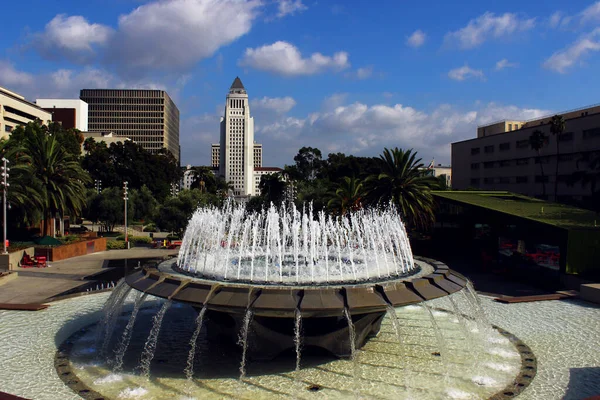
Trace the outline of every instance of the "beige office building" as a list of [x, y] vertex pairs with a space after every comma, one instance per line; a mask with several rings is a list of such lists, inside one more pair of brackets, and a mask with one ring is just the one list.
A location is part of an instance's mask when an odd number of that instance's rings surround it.
[[[600, 156], [600, 105], [562, 113], [566, 127], [565, 132], [559, 139], [559, 153], [557, 157], [557, 137], [553, 136], [550, 130], [551, 116], [528, 121], [505, 120], [477, 128], [477, 138], [452, 144], [452, 188], [460, 190], [470, 188], [488, 190], [504, 190], [555, 201], [589, 203], [591, 199], [591, 185], [569, 182], [574, 172], [587, 170], [589, 157]], [[539, 130], [548, 136], [548, 144], [540, 151], [540, 156], [530, 147], [529, 138], [535, 130]], [[558, 181], [557, 199], [554, 199], [554, 185]], [[557, 162], [559, 169], [558, 176], [555, 175]]]
[[88, 123], [88, 130], [99, 132], [113, 132], [116, 137], [126, 137], [141, 145], [145, 149], [154, 153], [163, 148], [169, 150], [179, 162], [180, 158], [179, 131], [179, 111], [175, 104], [166, 92], [161, 90], [119, 89], [82, 89], [79, 98], [87, 103], [89, 112]]
[[35, 104], [24, 99], [24, 97], [0, 86], [0, 138], [6, 139], [10, 136], [10, 132], [16, 127], [20, 125], [24, 125], [37, 119], [41, 120], [45, 124], [52, 120], [52, 114], [46, 111]]

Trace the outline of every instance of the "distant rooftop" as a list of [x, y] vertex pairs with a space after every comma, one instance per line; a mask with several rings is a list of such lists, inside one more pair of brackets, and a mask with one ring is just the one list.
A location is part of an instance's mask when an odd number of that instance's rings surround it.
[[539, 117], [531, 119], [525, 120], [513, 119], [507, 118], [484, 124], [478, 125], [478, 128], [488, 127], [489, 126], [504, 122], [513, 121], [521, 122], [525, 124], [533, 122], [540, 121], [545, 119], [550, 118], [555, 115], [562, 115], [589, 110], [600, 107], [600, 103], [586, 106], [579, 108], [572, 109], [560, 112], [554, 113]]
[[531, 220], [565, 229], [590, 228], [596, 228], [600, 231], [600, 217], [592, 211], [562, 204], [554, 203], [505, 191], [433, 191], [434, 196], [491, 210]]

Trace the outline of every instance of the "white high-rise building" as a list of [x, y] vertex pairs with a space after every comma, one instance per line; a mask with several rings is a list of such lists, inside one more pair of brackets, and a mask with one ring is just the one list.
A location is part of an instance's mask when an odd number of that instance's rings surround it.
[[226, 181], [233, 183], [233, 191], [235, 196], [255, 196], [254, 171], [254, 121], [250, 114], [248, 95], [240, 79], [236, 77], [226, 98], [225, 111], [220, 123], [220, 140], [219, 175], [224, 177]]

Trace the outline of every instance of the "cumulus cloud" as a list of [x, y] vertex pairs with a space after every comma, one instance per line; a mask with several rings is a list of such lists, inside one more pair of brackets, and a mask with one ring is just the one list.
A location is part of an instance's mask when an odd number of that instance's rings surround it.
[[349, 72], [345, 74], [346, 78], [362, 80], [367, 79], [371, 77], [373, 73], [373, 66], [368, 66], [359, 68], [355, 71]]
[[479, 79], [484, 80], [485, 78], [483, 71], [470, 68], [468, 65], [464, 65], [464, 66], [450, 70], [448, 73], [448, 77], [454, 80], [463, 81], [468, 78], [475, 78]]
[[349, 67], [348, 54], [342, 51], [334, 53], [332, 56], [326, 56], [320, 53], [314, 53], [307, 57], [303, 57], [298, 48], [290, 43], [283, 41], [278, 41], [272, 44], [266, 45], [253, 49], [248, 47], [239, 63], [240, 66], [245, 66], [286, 76], [311, 75], [321, 73], [327, 70], [338, 71]]
[[288, 15], [293, 15], [301, 12], [306, 10], [307, 6], [302, 3], [302, 0], [279, 0], [278, 5], [278, 12], [277, 17], [281, 18]]
[[463, 49], [471, 49], [479, 46], [487, 40], [492, 39], [496, 39], [508, 36], [518, 32], [526, 31], [532, 29], [535, 25], [535, 18], [530, 19], [522, 18], [512, 13], [505, 13], [501, 15], [496, 15], [490, 12], [487, 12], [482, 15], [474, 19], [470, 20], [466, 26], [456, 31], [446, 34], [445, 39], [447, 43], [456, 44]]
[[348, 102], [345, 97], [336, 94], [326, 99], [321, 109], [309, 113], [304, 117], [294, 117], [282, 115], [271, 120], [258, 120], [257, 141], [263, 143], [265, 163], [282, 166], [290, 163], [300, 147], [305, 146], [317, 147], [323, 151], [324, 155], [331, 152], [342, 152], [355, 155], [374, 156], [380, 155], [384, 147], [416, 148], [422, 158], [434, 157], [442, 162], [450, 162], [450, 143], [475, 137], [477, 125], [489, 123], [496, 120], [506, 118], [520, 120], [536, 118], [551, 113], [546, 110], [523, 108], [512, 105], [505, 105], [490, 103], [483, 105], [477, 104], [469, 109], [461, 109], [445, 104], [440, 105], [431, 111], [420, 110], [410, 106], [399, 104], [390, 105], [380, 104], [368, 104], [360, 102]]
[[588, 34], [581, 37], [566, 48], [556, 52], [549, 57], [543, 64], [544, 67], [553, 71], [564, 74], [572, 67], [582, 62], [582, 60], [592, 52], [600, 51], [600, 28], [596, 28], [595, 30]]
[[100, 24], [88, 22], [84, 17], [59, 14], [47, 24], [44, 31], [33, 36], [33, 43], [43, 56], [54, 59], [57, 54], [64, 55], [74, 62], [87, 63], [94, 57], [94, 61], [117, 67], [119, 71], [131, 76], [140, 75], [149, 70], [180, 71], [203, 59], [210, 57], [220, 48], [227, 45], [249, 32], [264, 3], [260, 0], [155, 0], [141, 5], [129, 13], [119, 16], [116, 29]]
[[497, 71], [507, 68], [509, 68], [515, 67], [519, 64], [515, 63], [513, 63], [509, 62], [506, 58], [497, 62], [495, 68]]
[[12, 64], [5, 61], [0, 61], [0, 85], [8, 89], [21, 87], [25, 86], [30, 85], [34, 82], [34, 78], [31, 74], [17, 70]]
[[33, 45], [42, 54], [50, 58], [65, 57], [73, 61], [79, 62], [83, 62], [93, 55], [95, 46], [103, 46], [107, 44], [113, 33], [113, 29], [105, 25], [88, 22], [83, 16], [68, 16], [65, 14], [58, 14], [51, 21], [46, 24], [44, 31], [33, 36]]
[[426, 35], [423, 31], [419, 30], [417, 30], [411, 34], [407, 39], [406, 44], [411, 47], [417, 48], [423, 45], [425, 41], [426, 37]]
[[253, 110], [266, 110], [274, 112], [279, 114], [286, 113], [292, 109], [296, 105], [296, 101], [291, 97], [287, 96], [283, 97], [272, 98], [266, 96], [260, 99], [254, 99], [249, 102]]
[[86, 67], [80, 70], [62, 69], [39, 74], [33, 74], [18, 70], [11, 64], [0, 61], [0, 85], [20, 94], [31, 100], [38, 98], [78, 98], [80, 89], [86, 88], [90, 89], [111, 87], [122, 88], [157, 89], [165, 90], [169, 89], [170, 93], [176, 94], [181, 83], [180, 78], [168, 85], [156, 83], [149, 80], [124, 80], [105, 70], [91, 67]]

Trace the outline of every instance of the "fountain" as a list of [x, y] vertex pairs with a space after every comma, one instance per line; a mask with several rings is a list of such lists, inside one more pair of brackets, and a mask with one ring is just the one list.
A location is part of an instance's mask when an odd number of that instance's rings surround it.
[[302, 212], [294, 208], [277, 210], [274, 206], [260, 213], [246, 215], [243, 207], [230, 204], [222, 209], [210, 208], [198, 210], [190, 220], [176, 263], [165, 263], [157, 269], [147, 268], [127, 278], [127, 284], [135, 289], [155, 296], [189, 304], [200, 310], [206, 308], [212, 317], [221, 319], [222, 334], [234, 338], [247, 327], [253, 333], [248, 355], [254, 359], [269, 359], [297, 345], [293, 327], [297, 318], [301, 318], [303, 331], [303, 345], [320, 347], [340, 357], [353, 355], [352, 349], [361, 347], [369, 337], [377, 334], [383, 317], [389, 309], [449, 295], [464, 288], [468, 280], [439, 262], [415, 264], [404, 226], [393, 207], [386, 210], [366, 210], [354, 213], [347, 218], [334, 218], [322, 212], [313, 217], [312, 211]]
[[[181, 307], [192, 307], [198, 312], [190, 326], [193, 331], [184, 342], [189, 350], [182, 359], [187, 362], [181, 372], [189, 383], [185, 391], [192, 396], [195, 365], [199, 356], [197, 346], [201, 332], [208, 331], [212, 338], [238, 344], [241, 351], [238, 376], [241, 382], [249, 382], [248, 363], [267, 363], [288, 353], [294, 355], [294, 384], [300, 386], [304, 350], [321, 349], [338, 358], [351, 361], [352, 393], [360, 395], [359, 381], [366, 367], [359, 361], [359, 355], [371, 340], [378, 337], [384, 325], [392, 328], [387, 330], [404, 349], [405, 357], [390, 357], [397, 366], [415, 357], [410, 348], [421, 344], [410, 344], [410, 330], [422, 329], [424, 324], [435, 344], [423, 366], [436, 360], [441, 368], [437, 373], [449, 388], [454, 363], [455, 332], [460, 332], [465, 347], [458, 366], [478, 370], [489, 355], [482, 340], [495, 340], [497, 344], [518, 340], [505, 331], [495, 336], [489, 334], [493, 329], [486, 321], [475, 294], [467, 279], [438, 261], [413, 257], [404, 226], [394, 207], [358, 211], [346, 217], [335, 217], [290, 206], [278, 209], [273, 206], [259, 213], [246, 213], [243, 206], [230, 203], [222, 208], [202, 208], [197, 210], [189, 222], [177, 259], [146, 267], [119, 282], [103, 308], [103, 317], [95, 328], [95, 347], [96, 363], [109, 365], [113, 373], [123, 374], [126, 355], [132, 346], [144, 341], [137, 369], [139, 376], [150, 379], [164, 319]], [[165, 299], [154, 306], [146, 341], [135, 338], [137, 322], [144, 310], [144, 303], [150, 299]], [[535, 361], [526, 345], [520, 343], [519, 353], [498, 349], [496, 356], [521, 360], [520, 367], [528, 367], [529, 378], [533, 377]], [[521, 391], [529, 381], [519, 378], [514, 382], [514, 374], [508, 389], [497, 387], [490, 394], [504, 393], [508, 399]], [[118, 319], [122, 319], [123, 303], [133, 295], [134, 301], [129, 316], [121, 323], [122, 331], [117, 333]], [[498, 381], [483, 375], [469, 378], [478, 386], [499, 385]], [[73, 337], [61, 350], [57, 362], [62, 363], [76, 341]], [[411, 307], [422, 310], [416, 320], [396, 311]], [[98, 395], [67, 374], [77, 391]], [[412, 382], [388, 384], [407, 393]], [[516, 367], [497, 363], [501, 371], [514, 373]], [[450, 333], [440, 318], [455, 321]], [[320, 385], [311, 385], [308, 390], [320, 390]], [[167, 362], [158, 355], [158, 362]]]

